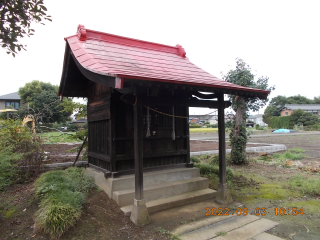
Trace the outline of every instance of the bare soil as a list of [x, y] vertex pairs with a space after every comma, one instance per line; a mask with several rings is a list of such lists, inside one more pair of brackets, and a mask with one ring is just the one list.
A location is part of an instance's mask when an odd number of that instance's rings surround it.
[[[65, 143], [63, 144], [45, 144], [44, 147], [44, 151], [49, 152], [49, 157], [46, 162], [47, 163], [69, 162], [70, 162], [74, 161], [77, 154], [77, 152], [70, 152], [70, 150], [82, 145], [77, 143], [75, 144], [70, 143], [70, 144]], [[219, 146], [219, 142], [217, 141], [209, 141], [191, 140], [190, 143], [190, 151], [192, 152], [203, 151], [218, 150]], [[248, 143], [246, 147], [252, 147], [267, 146], [264, 144], [252, 144]], [[230, 149], [230, 146], [227, 142], [226, 147], [228, 149]], [[84, 152], [84, 149], [81, 153], [80, 158]]]

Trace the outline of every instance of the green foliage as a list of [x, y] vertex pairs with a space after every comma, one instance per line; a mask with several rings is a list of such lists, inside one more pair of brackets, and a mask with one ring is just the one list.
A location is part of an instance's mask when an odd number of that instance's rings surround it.
[[294, 127], [290, 125], [290, 116], [281, 116], [279, 117], [272, 117], [270, 121], [268, 126], [271, 128], [277, 129], [282, 128], [287, 129], [291, 129]]
[[304, 126], [309, 126], [313, 125], [320, 124], [320, 120], [318, 116], [313, 114], [314, 113], [308, 112], [304, 112], [302, 116], [299, 118], [298, 123], [303, 125]]
[[265, 109], [264, 114], [262, 117], [263, 118], [263, 122], [268, 123], [266, 124], [270, 124], [271, 118], [274, 116], [280, 116], [280, 112], [279, 111], [275, 106], [270, 105]]
[[30, 130], [26, 127], [21, 127], [21, 121], [14, 121], [10, 118], [9, 120], [1, 121], [0, 126], [0, 190], [14, 182], [21, 182], [25, 181], [30, 177], [36, 175], [42, 161], [41, 157], [41, 142], [38, 140], [33, 140], [33, 136]]
[[232, 149], [231, 154], [231, 159], [232, 163], [237, 164], [243, 164], [247, 163], [246, 150], [246, 144], [248, 141], [248, 137], [245, 125], [245, 121], [239, 128], [237, 131], [238, 131], [238, 136], [234, 138], [235, 132], [234, 130], [230, 132], [229, 137], [230, 141], [230, 145]]
[[50, 16], [45, 13], [47, 10], [43, 3], [43, 0], [2, 0], [0, 6], [0, 13], [1, 17], [0, 26], [0, 36], [2, 48], [6, 49], [7, 53], [9, 54], [11, 53], [15, 58], [15, 54], [22, 49], [26, 50], [26, 45], [22, 45], [17, 38], [22, 38], [28, 36], [34, 35], [35, 30], [31, 28], [31, 23], [35, 22], [39, 23], [44, 24], [43, 21], [46, 20], [52, 21]]
[[195, 156], [191, 156], [190, 159], [191, 162], [196, 163], [200, 163], [200, 160]]
[[[236, 164], [244, 164], [246, 161], [246, 156], [245, 149], [248, 138], [246, 130], [246, 120], [248, 116], [247, 113], [248, 110], [255, 111], [259, 110], [261, 107], [265, 106], [269, 99], [263, 100], [256, 97], [252, 98], [246, 98], [239, 96], [229, 95], [229, 98], [232, 103], [232, 108], [236, 113], [235, 117], [232, 121], [232, 124], [230, 134], [231, 158], [232, 162]], [[240, 59], [236, 59], [236, 67], [234, 70], [230, 70], [227, 74], [223, 76], [223, 79], [228, 82], [236, 84], [241, 86], [271, 91], [276, 88], [273, 86], [269, 86], [268, 77], [260, 77], [255, 80], [255, 75], [251, 71], [250, 66]]]
[[[255, 75], [251, 73], [251, 69], [249, 65], [245, 63], [242, 59], [236, 59], [236, 67], [234, 70], [230, 70], [227, 74], [223, 76], [223, 79], [228, 82], [236, 84], [242, 86], [271, 91], [275, 89], [275, 87], [273, 86], [269, 86], [268, 79], [270, 78], [266, 77], [260, 77], [257, 79], [255, 79]], [[268, 101], [268, 99], [264, 100], [254, 97], [255, 98], [250, 98], [246, 99], [246, 110], [256, 111], [260, 109], [261, 107], [265, 106]], [[237, 97], [233, 95], [229, 95], [229, 97], [233, 105], [233, 108], [235, 108], [234, 106], [236, 103], [235, 98]]]
[[[319, 98], [314, 97], [314, 100], [306, 98], [306, 97], [299, 95], [298, 95], [287, 97], [279, 95], [278, 96], [271, 99], [269, 106], [265, 109], [263, 117], [263, 121], [269, 125], [271, 118], [272, 117], [276, 116], [280, 116], [280, 112], [283, 107], [287, 104], [319, 104], [320, 102]], [[297, 125], [296, 120], [294, 117], [291, 125], [291, 129], [296, 123]]]
[[306, 112], [302, 111], [304, 110], [299, 109], [295, 110], [291, 113], [290, 118], [290, 127], [291, 129], [294, 125], [298, 124], [299, 118]]
[[189, 124], [189, 128], [202, 128], [202, 125], [195, 124], [191, 124], [190, 126]]
[[73, 132], [74, 132], [78, 131], [79, 127], [78, 125], [74, 124], [70, 124], [67, 126], [67, 130]]
[[69, 112], [77, 112], [77, 118], [79, 119], [87, 116], [87, 104], [80, 103], [71, 101], [62, 101], [60, 105], [62, 106], [64, 110], [62, 111]]
[[277, 153], [273, 154], [273, 157], [277, 159], [284, 160], [299, 160], [304, 158], [305, 156], [301, 151], [297, 152], [294, 148], [293, 150], [289, 150], [284, 153]]
[[88, 193], [91, 188], [95, 186], [92, 178], [84, 175], [84, 169], [80, 168], [69, 168], [64, 171], [60, 170], [48, 172], [43, 174], [35, 181], [36, 193], [37, 198], [40, 200], [40, 208], [35, 215], [35, 222], [36, 228], [49, 234], [53, 237], [60, 237], [69, 227], [73, 226], [80, 217], [81, 213], [81, 209], [85, 199], [86, 193]]
[[289, 188], [294, 190], [298, 190], [305, 194], [320, 195], [320, 179], [315, 180], [306, 178], [300, 175], [297, 175], [289, 180]]
[[[41, 122], [44, 123], [61, 122], [65, 122], [69, 120], [72, 113], [72, 110], [65, 110], [63, 106], [60, 102], [60, 99], [58, 95], [58, 86], [36, 80], [25, 84], [25, 86], [20, 88], [18, 92], [21, 98], [22, 106], [21, 104], [19, 111], [16, 113], [22, 120], [26, 115], [31, 114], [34, 116], [37, 123]], [[70, 102], [70, 100], [66, 99], [65, 102]]]
[[[203, 176], [210, 175], [212, 174], [219, 175], [219, 166], [217, 165], [205, 164], [199, 163], [195, 163], [194, 166], [200, 169], [200, 174]], [[233, 176], [233, 172], [228, 166], [226, 169], [226, 174], [227, 180], [231, 180]]]
[[311, 125], [304, 127], [304, 130], [307, 131], [319, 131], [320, 129], [320, 125], [318, 124], [314, 124], [316, 125]]
[[23, 87], [19, 88], [18, 93], [21, 99], [21, 102], [28, 104], [29, 104], [29, 107], [32, 108], [34, 107], [34, 100], [37, 95], [44, 91], [48, 91], [57, 93], [58, 91], [58, 86], [36, 80], [31, 81], [33, 82], [26, 83]]

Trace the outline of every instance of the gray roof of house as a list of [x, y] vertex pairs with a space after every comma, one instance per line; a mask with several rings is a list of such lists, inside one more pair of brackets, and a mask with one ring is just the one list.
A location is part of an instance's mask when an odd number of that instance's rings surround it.
[[87, 119], [78, 119], [72, 122], [73, 123], [86, 123], [87, 121]]
[[320, 111], [320, 104], [284, 104], [286, 105], [282, 108], [292, 109], [290, 110], [295, 110], [300, 109], [306, 111]]
[[0, 100], [21, 100], [20, 95], [19, 97], [18, 92], [14, 92], [14, 93], [7, 94], [0, 96]]

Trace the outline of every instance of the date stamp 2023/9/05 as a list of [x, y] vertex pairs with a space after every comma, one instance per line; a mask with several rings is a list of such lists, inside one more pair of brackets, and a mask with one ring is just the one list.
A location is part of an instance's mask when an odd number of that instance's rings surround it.
[[[251, 215], [260, 216], [264, 216], [271, 213], [272, 215], [272, 211], [268, 212], [266, 208], [255, 208], [253, 212], [249, 212], [248, 208], [237, 208], [235, 212], [236, 213], [231, 213], [229, 208], [206, 208], [206, 216], [224, 216], [235, 215], [242, 216]], [[275, 208], [274, 207], [273, 212], [276, 216], [293, 215], [291, 216], [303, 215], [303, 208], [299, 208], [294, 207], [290, 208]]]

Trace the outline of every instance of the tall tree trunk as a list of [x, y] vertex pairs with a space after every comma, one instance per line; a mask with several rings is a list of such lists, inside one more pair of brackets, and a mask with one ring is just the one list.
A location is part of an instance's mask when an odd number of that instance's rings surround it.
[[233, 107], [236, 112], [235, 117], [233, 121], [233, 128], [231, 131], [230, 135], [231, 155], [231, 161], [234, 163], [238, 164], [242, 164], [246, 162], [246, 145], [247, 141], [246, 126], [246, 103], [244, 98], [242, 97], [237, 96], [235, 99], [235, 104], [234, 102]]

